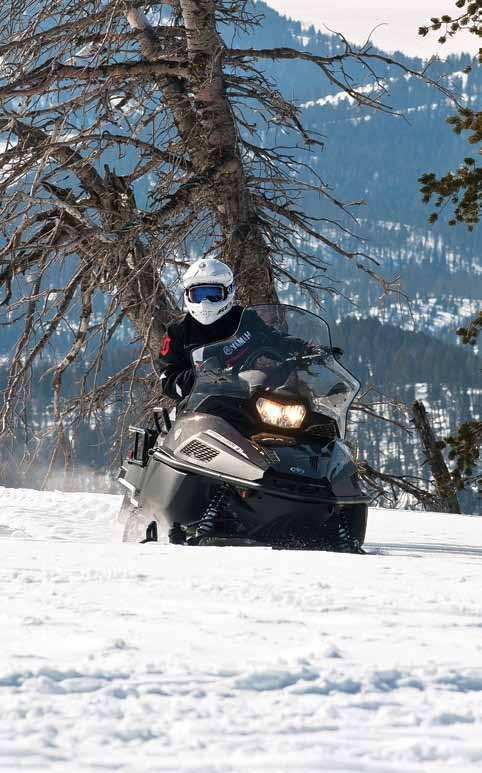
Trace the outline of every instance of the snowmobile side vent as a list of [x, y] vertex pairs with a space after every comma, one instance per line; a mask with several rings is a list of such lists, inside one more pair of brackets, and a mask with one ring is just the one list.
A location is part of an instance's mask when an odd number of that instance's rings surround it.
[[195, 458], [204, 462], [210, 462], [219, 455], [219, 451], [216, 450], [198, 440], [195, 439], [190, 441], [187, 445], [180, 449], [180, 453], [186, 456]]
[[314, 472], [318, 472], [319, 468], [319, 456], [314, 455], [310, 457], [310, 466], [312, 471]]

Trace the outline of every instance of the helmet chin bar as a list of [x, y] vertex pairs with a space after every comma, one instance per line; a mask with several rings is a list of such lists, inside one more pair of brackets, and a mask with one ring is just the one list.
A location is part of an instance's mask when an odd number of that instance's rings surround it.
[[215, 303], [208, 301], [204, 301], [200, 303], [190, 303], [186, 298], [186, 307], [190, 315], [199, 323], [203, 325], [209, 325], [220, 319], [228, 313], [232, 307], [234, 302], [234, 288], [229, 296], [219, 303]]

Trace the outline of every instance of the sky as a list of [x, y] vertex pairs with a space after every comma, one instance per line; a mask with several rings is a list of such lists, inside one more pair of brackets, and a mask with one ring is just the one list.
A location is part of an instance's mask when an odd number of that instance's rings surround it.
[[410, 55], [417, 55], [425, 58], [436, 54], [443, 58], [450, 53], [465, 51], [475, 54], [478, 49], [478, 38], [468, 33], [461, 33], [443, 45], [437, 43], [437, 36], [434, 32], [426, 38], [420, 37], [417, 33], [419, 27], [427, 23], [431, 16], [441, 16], [444, 12], [454, 16], [458, 10], [455, 6], [455, 0], [365, 0], [305, 0], [264, 0], [272, 7], [281, 13], [326, 31], [327, 27], [335, 31], [339, 30], [354, 43], [364, 42], [375, 26], [380, 25], [372, 34], [372, 39], [376, 45], [387, 51], [400, 50]]

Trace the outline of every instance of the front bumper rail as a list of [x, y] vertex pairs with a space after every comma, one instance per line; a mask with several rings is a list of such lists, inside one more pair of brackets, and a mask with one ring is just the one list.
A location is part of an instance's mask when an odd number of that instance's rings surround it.
[[343, 505], [360, 504], [369, 504], [370, 498], [365, 495], [350, 497], [339, 497], [326, 495], [323, 491], [323, 487], [320, 486], [320, 493], [312, 496], [305, 492], [301, 493], [277, 487], [272, 489], [263, 480], [257, 481], [250, 481], [214, 471], [210, 471], [191, 462], [187, 463], [180, 460], [161, 448], [155, 448], [152, 454], [152, 458], [157, 461], [166, 464], [177, 471], [187, 474], [194, 474], [229, 483], [240, 488], [256, 490], [265, 494], [288, 500], [314, 502]]

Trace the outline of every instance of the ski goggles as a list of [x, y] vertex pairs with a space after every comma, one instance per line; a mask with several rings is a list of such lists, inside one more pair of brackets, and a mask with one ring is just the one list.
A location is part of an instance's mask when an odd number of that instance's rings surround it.
[[204, 285], [192, 286], [186, 290], [186, 296], [191, 303], [200, 303], [206, 300], [215, 303], [223, 301], [227, 297], [228, 289], [222, 285], [212, 284], [214, 285]]

